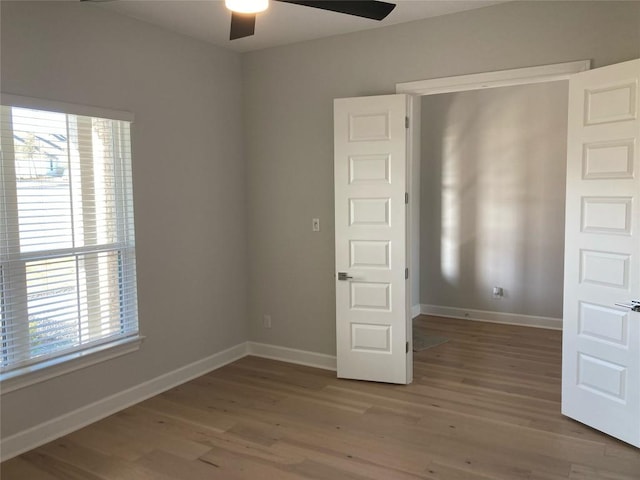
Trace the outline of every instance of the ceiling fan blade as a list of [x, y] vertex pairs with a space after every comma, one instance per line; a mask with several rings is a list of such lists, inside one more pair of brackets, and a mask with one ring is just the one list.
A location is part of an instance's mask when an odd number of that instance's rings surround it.
[[241, 38], [254, 35], [256, 16], [255, 14], [243, 14], [232, 12], [230, 32], [230, 40]]
[[276, 0], [282, 2], [296, 4], [326, 10], [332, 11], [375, 20], [383, 20], [395, 8], [395, 4], [382, 1], [370, 0]]

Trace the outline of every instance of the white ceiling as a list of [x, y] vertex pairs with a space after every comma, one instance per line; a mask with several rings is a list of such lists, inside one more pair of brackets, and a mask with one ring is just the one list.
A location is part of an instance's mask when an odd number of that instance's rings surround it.
[[303, 6], [272, 1], [269, 10], [257, 15], [255, 36], [229, 41], [230, 12], [225, 8], [223, 0], [115, 0], [117, 1], [82, 2], [82, 8], [103, 8], [172, 30], [222, 47], [240, 52], [256, 50], [308, 40], [387, 26], [502, 3], [507, 0], [395, 0], [396, 7], [387, 18], [380, 22]]

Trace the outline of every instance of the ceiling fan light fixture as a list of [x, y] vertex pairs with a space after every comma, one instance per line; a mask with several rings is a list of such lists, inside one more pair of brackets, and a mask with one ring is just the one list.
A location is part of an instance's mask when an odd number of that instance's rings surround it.
[[258, 13], [264, 11], [268, 8], [269, 4], [269, 0], [225, 0], [225, 6], [233, 12], [247, 14], [253, 14]]

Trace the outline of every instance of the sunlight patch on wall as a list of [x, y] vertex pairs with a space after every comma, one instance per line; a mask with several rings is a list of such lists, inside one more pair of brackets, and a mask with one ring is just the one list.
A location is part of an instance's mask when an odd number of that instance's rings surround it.
[[443, 143], [442, 176], [441, 238], [441, 268], [442, 278], [452, 285], [458, 285], [460, 278], [460, 244], [461, 228], [460, 221], [461, 217], [460, 186], [460, 158], [458, 152], [458, 139], [457, 130], [453, 125], [449, 125]]
[[[514, 93], [511, 89], [503, 90], [500, 104], [491, 103], [484, 105], [476, 128], [483, 127], [483, 135], [478, 138], [477, 197], [475, 203], [477, 219], [477, 239], [475, 263], [475, 282], [478, 289], [488, 297], [494, 286], [509, 287], [518, 283], [517, 276], [522, 267], [518, 254], [522, 241], [523, 205], [526, 201], [527, 183], [527, 159], [523, 150], [519, 128], [526, 123], [526, 118], [520, 118], [527, 114], [515, 100], [512, 105], [509, 100]], [[505, 103], [511, 108], [504, 108]]]

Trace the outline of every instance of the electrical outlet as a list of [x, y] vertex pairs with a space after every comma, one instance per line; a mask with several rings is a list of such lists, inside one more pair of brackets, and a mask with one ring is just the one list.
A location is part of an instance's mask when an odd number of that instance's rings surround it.
[[263, 327], [267, 329], [271, 329], [272, 327], [272, 320], [270, 315], [265, 314], [263, 317]]
[[502, 287], [495, 286], [494, 288], [493, 286], [492, 294], [493, 298], [502, 298], [504, 295], [504, 291]]
[[321, 231], [320, 230], [320, 222], [319, 218], [313, 218], [312, 221], [312, 231], [317, 232]]

